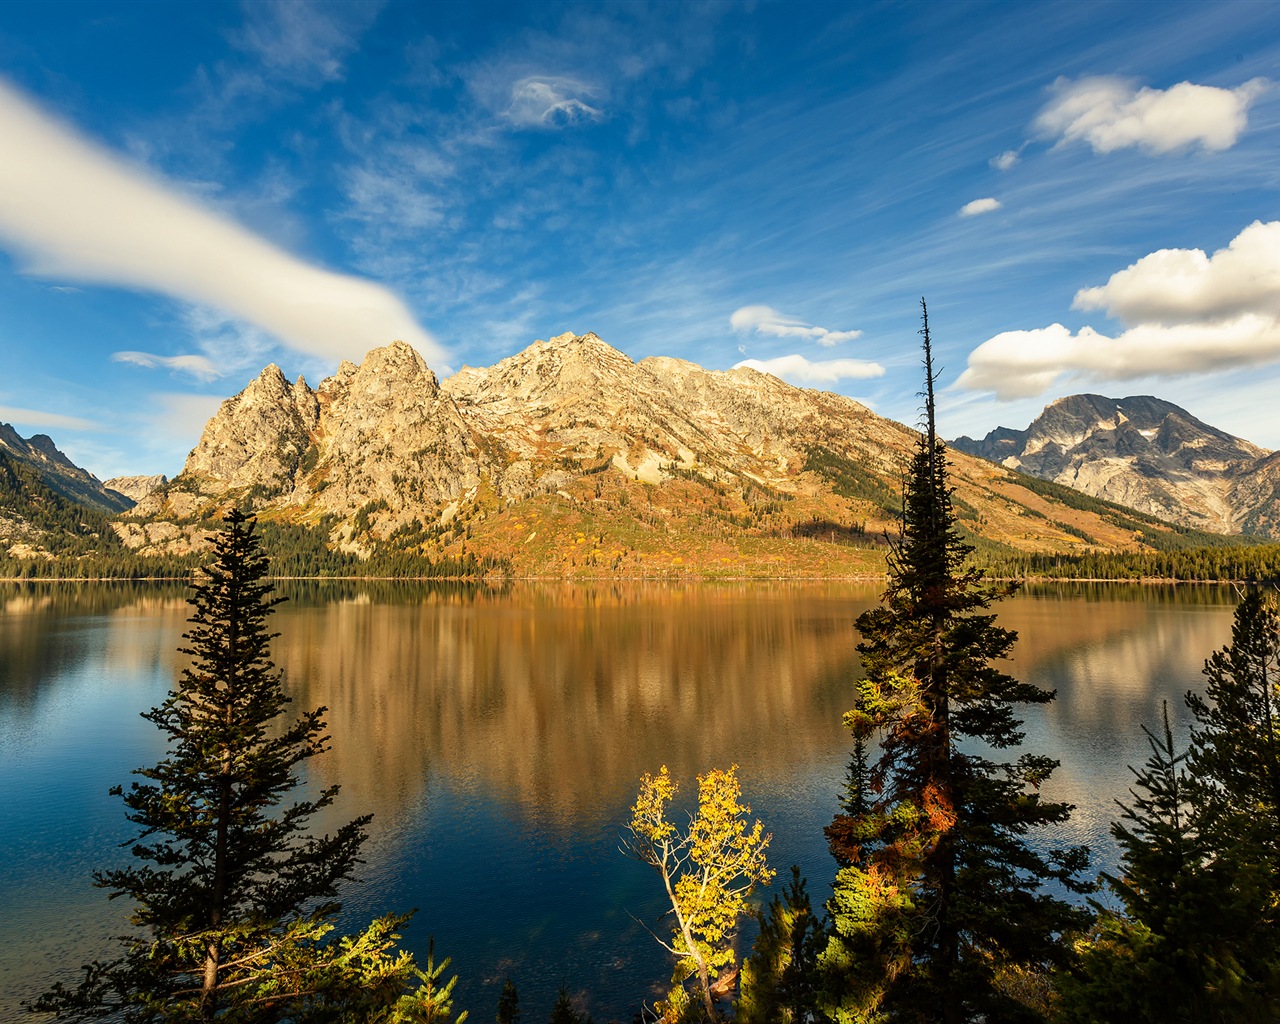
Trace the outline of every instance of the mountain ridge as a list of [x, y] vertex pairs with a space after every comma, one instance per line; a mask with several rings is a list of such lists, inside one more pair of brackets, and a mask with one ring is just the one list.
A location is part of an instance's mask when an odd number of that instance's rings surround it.
[[[548, 575], [765, 571], [795, 576], [882, 572], [885, 537], [896, 530], [900, 481], [919, 434], [842, 395], [795, 386], [750, 368], [715, 371], [670, 356], [633, 360], [592, 334], [568, 333], [537, 342], [487, 368], [466, 367], [440, 382], [415, 350], [400, 342], [371, 350], [359, 365], [347, 361], [315, 388], [269, 365], [211, 418], [180, 475], [147, 495], [115, 524], [122, 541], [142, 554], [171, 554], [195, 543], [208, 520], [233, 503], [267, 518], [323, 528], [333, 548], [365, 556], [390, 548], [424, 558], [498, 558], [518, 573]], [[959, 525], [979, 544], [1011, 551], [1139, 550], [1170, 530], [1153, 519], [1108, 506], [1087, 504], [957, 451], [952, 471]]]
[[1056, 399], [1024, 430], [998, 426], [981, 439], [960, 436], [951, 443], [958, 450], [1187, 526], [1219, 533], [1275, 537], [1280, 514], [1280, 460], [1268, 450], [1203, 422], [1181, 407], [1153, 396], [1130, 396], [1118, 400], [1090, 393]]

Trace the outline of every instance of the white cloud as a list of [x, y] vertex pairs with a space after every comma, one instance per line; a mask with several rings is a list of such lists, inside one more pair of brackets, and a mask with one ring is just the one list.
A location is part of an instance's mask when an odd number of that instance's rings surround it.
[[1020, 150], [1007, 150], [988, 161], [993, 168], [1002, 171], [1008, 171], [1020, 161]]
[[863, 333], [859, 330], [835, 331], [811, 325], [797, 318], [782, 314], [770, 307], [762, 305], [740, 307], [730, 316], [730, 323], [735, 332], [744, 333], [752, 331], [761, 335], [780, 338], [796, 338], [814, 341], [822, 347], [832, 347], [839, 343], [856, 339]]
[[523, 126], [562, 128], [584, 123], [598, 122], [605, 116], [602, 110], [587, 103], [582, 97], [595, 98], [596, 90], [587, 84], [571, 77], [559, 76], [529, 76], [516, 81], [511, 88], [510, 104], [505, 113], [509, 120]]
[[735, 364], [734, 369], [745, 367], [773, 375], [794, 384], [805, 385], [836, 384], [843, 380], [876, 378], [884, 375], [886, 369], [878, 363], [855, 359], [840, 359], [821, 361], [811, 361], [800, 354], [791, 354], [765, 360], [748, 359]]
[[1127, 329], [1112, 337], [1085, 326], [1074, 334], [1059, 323], [1043, 329], [1006, 332], [989, 339], [972, 352], [958, 386], [996, 392], [1000, 398], [1027, 397], [1041, 393], [1066, 374], [1102, 381], [1148, 377], [1173, 377], [1280, 361], [1280, 222], [1254, 223], [1239, 233], [1226, 248], [1209, 255], [1198, 249], [1167, 249], [1152, 253], [1112, 276], [1105, 285], [1079, 290], [1073, 303], [1077, 310], [1104, 310]]
[[1232, 239], [1228, 246], [1210, 256], [1200, 249], [1163, 249], [1146, 256], [1111, 277], [1105, 285], [1080, 290], [1075, 297], [1073, 307], [1082, 310], [1106, 309], [1108, 314], [1126, 323], [1146, 322], [1171, 323], [1229, 318], [1252, 311], [1280, 315], [1280, 220], [1267, 223], [1254, 222]]
[[148, 368], [165, 368], [175, 372], [188, 373], [201, 379], [210, 380], [221, 375], [210, 359], [204, 356], [192, 354], [167, 357], [138, 351], [119, 351], [112, 354], [112, 361], [126, 363]]
[[973, 200], [963, 206], [959, 211], [959, 217], [969, 217], [994, 211], [1000, 209], [1002, 205], [996, 198], [986, 197]]
[[416, 346], [430, 361], [442, 359], [442, 350], [395, 295], [373, 282], [320, 269], [294, 257], [231, 221], [217, 216], [51, 120], [5, 83], [0, 82], [0, 133], [6, 140], [6, 157], [0, 164], [0, 236], [25, 259], [26, 271], [44, 277], [113, 284], [161, 293], [191, 303], [215, 307], [266, 330], [294, 349], [330, 359], [360, 357], [371, 347], [399, 339]]
[[1258, 77], [1233, 90], [1182, 82], [1166, 90], [1139, 88], [1130, 80], [1109, 76], [1096, 76], [1073, 81], [1061, 77], [1053, 87], [1054, 97], [1035, 120], [1035, 127], [1045, 136], [1058, 138], [1062, 142], [1087, 141], [1097, 154], [1137, 146], [1151, 153], [1162, 154], [1199, 145], [1205, 151], [1220, 151], [1232, 147], [1247, 124], [1247, 112], [1252, 101], [1264, 91], [1268, 83]]
[[78, 430], [100, 430], [97, 424], [82, 418], [4, 405], [0, 405], [0, 422], [6, 422], [16, 426], [39, 429], [44, 428]]

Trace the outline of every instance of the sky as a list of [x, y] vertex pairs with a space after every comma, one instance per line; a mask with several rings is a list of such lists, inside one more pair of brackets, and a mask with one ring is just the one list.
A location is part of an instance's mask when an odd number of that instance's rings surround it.
[[1069, 394], [1156, 395], [1265, 448], [1280, 448], [1280, 4], [1262, 3], [329, 3], [11, 2], [0, 5], [0, 418], [26, 436], [41, 431], [97, 476], [178, 472], [208, 417], [270, 362], [314, 385], [347, 360], [399, 338], [415, 346], [439, 376], [513, 355], [536, 339], [591, 331], [632, 358], [674, 355], [716, 370], [747, 364], [797, 384], [839, 392], [909, 425], [920, 420], [919, 301], [927, 298], [944, 437], [1026, 425], [1052, 400]]

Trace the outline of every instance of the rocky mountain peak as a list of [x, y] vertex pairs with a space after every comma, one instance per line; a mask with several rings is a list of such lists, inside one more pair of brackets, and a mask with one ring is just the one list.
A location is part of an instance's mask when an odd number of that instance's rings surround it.
[[1000, 427], [979, 441], [961, 436], [952, 443], [956, 449], [1184, 524], [1220, 532], [1238, 531], [1242, 523], [1238, 501], [1232, 498], [1239, 477], [1250, 472], [1266, 450], [1209, 425], [1174, 404], [1151, 396], [1134, 396], [1118, 399], [1083, 393], [1055, 400], [1024, 431]]

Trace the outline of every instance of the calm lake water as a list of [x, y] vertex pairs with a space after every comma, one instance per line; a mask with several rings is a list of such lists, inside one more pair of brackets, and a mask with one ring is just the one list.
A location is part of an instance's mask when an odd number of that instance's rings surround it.
[[[456, 1003], [478, 1022], [491, 1019], [502, 982], [510, 975], [520, 990], [524, 1020], [545, 1021], [558, 986], [565, 984], [598, 1021], [623, 1020], [665, 988], [671, 963], [632, 916], [654, 926], [664, 907], [656, 875], [616, 850], [640, 774], [666, 764], [692, 794], [696, 773], [737, 762], [747, 799], [774, 835], [771, 859], [782, 880], [799, 863], [820, 902], [834, 873], [821, 832], [834, 812], [849, 748], [841, 722], [858, 669], [853, 619], [879, 599], [879, 585], [541, 586], [498, 591], [410, 584], [289, 583], [280, 588], [291, 598], [273, 616], [274, 655], [300, 708], [326, 705], [333, 750], [312, 764], [311, 785], [343, 785], [330, 825], [368, 811], [375, 813], [360, 884], [347, 889], [344, 906], [352, 924], [386, 911], [419, 908], [404, 937], [424, 961], [429, 934], [460, 977]], [[182, 666], [177, 649], [188, 612], [181, 589], [166, 586], [49, 584], [0, 588], [0, 937], [0, 1021], [23, 1019], [18, 1004], [93, 957], [108, 955], [128, 910], [89, 884], [91, 870], [127, 858], [116, 845], [132, 837], [119, 802], [106, 791], [163, 754], [158, 732], [138, 714], [161, 701]], [[1026, 713], [1028, 744], [1063, 761], [1046, 791], [1078, 806], [1070, 826], [1053, 842], [1090, 844], [1096, 869], [1115, 863], [1107, 826], [1147, 748], [1139, 724], [1157, 722], [1164, 699], [1185, 729], [1184, 692], [1201, 688], [1203, 659], [1229, 640], [1235, 596], [1229, 589], [1083, 586], [1035, 587], [998, 606], [1000, 623], [1021, 633], [1010, 671], [1059, 692], [1056, 703]]]

